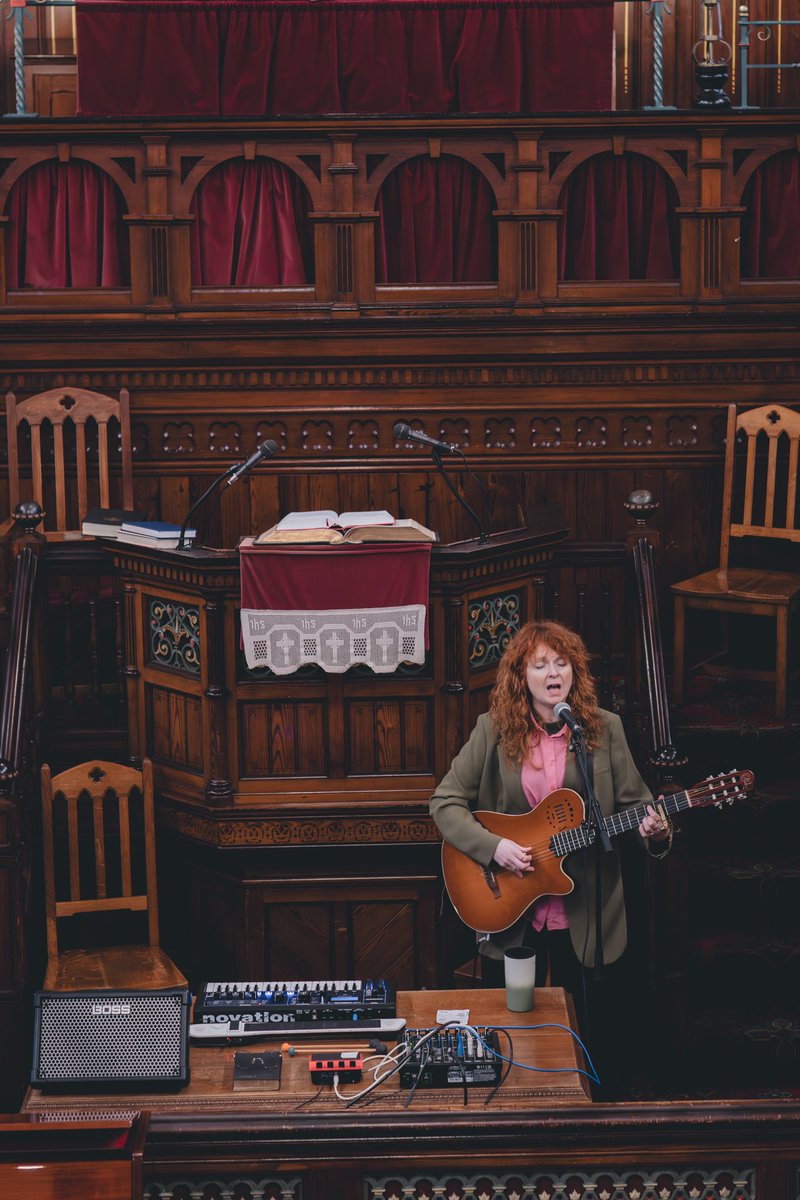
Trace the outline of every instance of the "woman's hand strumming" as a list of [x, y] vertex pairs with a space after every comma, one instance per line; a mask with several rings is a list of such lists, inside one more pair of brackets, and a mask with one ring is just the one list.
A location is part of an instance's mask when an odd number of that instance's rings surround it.
[[534, 870], [531, 860], [531, 847], [522, 846], [506, 838], [500, 840], [494, 852], [494, 861], [501, 867], [511, 871], [519, 877], [525, 872]]

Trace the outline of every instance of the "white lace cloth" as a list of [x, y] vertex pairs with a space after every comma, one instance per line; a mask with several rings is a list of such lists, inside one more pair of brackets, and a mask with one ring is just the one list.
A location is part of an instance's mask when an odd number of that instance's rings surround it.
[[391, 673], [403, 662], [422, 664], [425, 659], [425, 605], [415, 605], [348, 610], [284, 611], [245, 609], [241, 610], [241, 629], [246, 662], [249, 668], [266, 667], [280, 675], [292, 673], [305, 664], [314, 663], [330, 673], [342, 673], [354, 664], [366, 664], [377, 673]]

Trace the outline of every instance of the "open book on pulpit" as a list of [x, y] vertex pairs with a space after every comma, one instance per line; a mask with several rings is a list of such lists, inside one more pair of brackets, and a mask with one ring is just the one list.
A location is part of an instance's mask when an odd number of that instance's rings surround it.
[[396, 519], [387, 510], [374, 510], [337, 513], [333, 510], [293, 511], [253, 540], [255, 545], [272, 544], [360, 544], [368, 542], [437, 542], [438, 534], [413, 519]]

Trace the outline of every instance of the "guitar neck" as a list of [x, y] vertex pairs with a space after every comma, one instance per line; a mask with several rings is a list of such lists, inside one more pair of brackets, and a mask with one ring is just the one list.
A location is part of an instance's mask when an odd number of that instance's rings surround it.
[[[605, 818], [604, 823], [609, 836], [615, 836], [631, 830], [637, 828], [646, 815], [648, 805], [644, 804], [624, 809]], [[692, 807], [692, 789], [666, 796], [658, 803], [666, 812], [669, 817]]]
[[[562, 831], [554, 835], [551, 841], [553, 852], [559, 855], [565, 855], [587, 847], [594, 843], [594, 828], [585, 821], [577, 827]], [[647, 803], [632, 808], [628, 808], [604, 818], [604, 822], [607, 833], [613, 837], [637, 828], [646, 815]], [[698, 793], [693, 789], [669, 795], [659, 802], [670, 816], [691, 807], [694, 799]]]

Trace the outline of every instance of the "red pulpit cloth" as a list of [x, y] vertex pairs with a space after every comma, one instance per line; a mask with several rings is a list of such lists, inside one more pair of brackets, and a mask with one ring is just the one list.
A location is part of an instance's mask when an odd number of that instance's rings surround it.
[[[256, 546], [248, 539], [240, 547], [242, 628], [244, 646], [249, 665], [269, 665], [280, 674], [288, 672], [290, 659], [297, 666], [298, 645], [303, 642], [303, 625], [309, 627], [308, 641], [301, 653], [327, 670], [340, 671], [357, 662], [367, 661], [375, 670], [388, 670], [388, 642], [380, 642], [381, 652], [373, 652], [371, 639], [384, 636], [384, 627], [392, 629], [393, 653], [402, 661], [403, 625], [415, 625], [417, 647], [422, 655], [420, 620], [424, 623], [424, 646], [428, 645], [427, 613], [430, 555], [430, 543], [338, 546]], [[315, 639], [322, 629], [334, 628], [340, 651], [334, 649], [333, 660]], [[289, 640], [279, 642], [287, 648], [281, 655], [275, 648], [278, 634], [295, 642], [290, 654]], [[373, 626], [363, 637], [358, 631]], [[264, 635], [254, 632], [259, 628], [268, 631]], [[355, 653], [350, 653], [359, 642], [363, 643]]]

